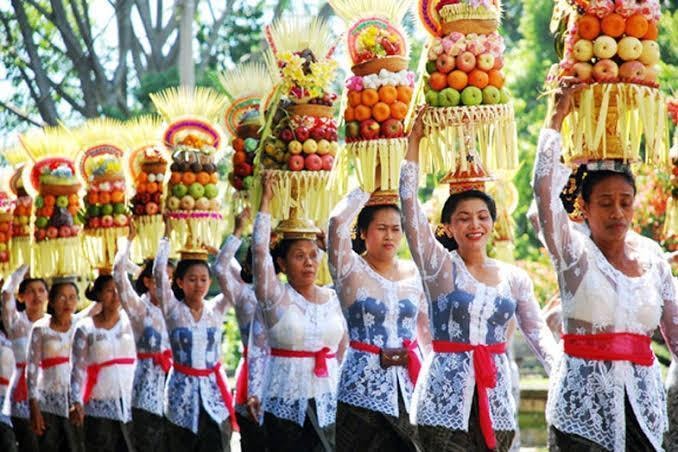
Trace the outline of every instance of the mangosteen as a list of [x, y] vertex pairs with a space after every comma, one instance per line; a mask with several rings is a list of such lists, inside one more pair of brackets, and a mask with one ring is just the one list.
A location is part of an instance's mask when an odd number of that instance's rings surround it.
[[203, 165], [203, 171], [204, 171], [210, 174], [216, 172], [216, 165], [215, 165], [211, 163], [207, 163]]
[[173, 162], [170, 166], [170, 171], [175, 172], [176, 172], [180, 171], [179, 166], [180, 165], [176, 162]]
[[188, 163], [182, 162], [178, 164], [178, 171], [181, 172], [185, 172], [189, 171], [190, 167], [190, 166]]
[[73, 217], [67, 209], [68, 208], [56, 207], [55, 212], [50, 220], [51, 225], [55, 227], [68, 226], [73, 226]]
[[204, 166], [197, 162], [190, 164], [190, 170], [195, 173], [198, 173], [202, 171]]

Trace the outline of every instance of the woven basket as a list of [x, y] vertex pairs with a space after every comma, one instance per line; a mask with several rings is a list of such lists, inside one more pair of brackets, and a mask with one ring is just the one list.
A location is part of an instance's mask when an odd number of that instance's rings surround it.
[[323, 117], [332, 118], [334, 113], [333, 107], [323, 105], [311, 104], [301, 104], [297, 105], [293, 105], [287, 108], [288, 112], [295, 115], [304, 116]]
[[68, 185], [64, 185], [42, 184], [41, 182], [39, 191], [43, 196], [47, 195], [58, 196], [67, 196], [73, 194], [77, 194], [81, 187], [81, 184], [77, 183]]
[[461, 19], [448, 22], [442, 22], [442, 34], [447, 35], [453, 32], [458, 32], [466, 35], [470, 33], [485, 34], [489, 34], [494, 32], [498, 29], [499, 21], [494, 19]]
[[372, 74], [378, 74], [383, 69], [393, 73], [408, 69], [409, 59], [401, 56], [392, 56], [370, 60], [356, 65], [351, 68], [352, 72], [357, 76], [366, 76]]

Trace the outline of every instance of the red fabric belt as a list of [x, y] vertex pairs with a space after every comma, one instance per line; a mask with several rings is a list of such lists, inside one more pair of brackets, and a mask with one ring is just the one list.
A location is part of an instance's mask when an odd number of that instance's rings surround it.
[[84, 403], [88, 403], [91, 397], [92, 392], [97, 383], [99, 374], [103, 368], [115, 365], [133, 365], [135, 362], [135, 358], [131, 357], [122, 357], [113, 359], [99, 363], [92, 364], [87, 367], [87, 378], [83, 397]]
[[40, 367], [44, 369], [45, 369], [58, 366], [58, 365], [65, 364], [69, 362], [69, 357], [67, 356], [56, 356], [58, 357], [47, 358], [43, 359], [40, 363]]
[[[421, 360], [416, 352], [418, 345], [416, 340], [412, 341], [409, 339], [403, 339], [403, 347], [406, 351], [408, 355], [408, 373], [413, 384], [416, 384], [421, 367]], [[357, 341], [350, 341], [349, 345], [356, 350], [374, 354], [381, 354], [381, 348], [375, 345]]]
[[247, 347], [244, 347], [242, 355], [243, 360], [241, 368], [236, 381], [236, 404], [241, 405], [246, 404], [248, 395], [248, 351]]
[[236, 419], [232, 396], [229, 391], [222, 372], [220, 372], [221, 362], [217, 362], [212, 368], [204, 369], [198, 369], [182, 365], [174, 361], [173, 366], [175, 370], [183, 374], [195, 377], [208, 377], [213, 374], [214, 375], [224, 403], [229, 413], [229, 420], [234, 431], [239, 431], [239, 427]]
[[473, 344], [455, 342], [441, 341], [433, 340], [432, 345], [433, 351], [439, 353], [450, 353], [473, 352], [473, 361], [479, 406], [479, 417], [480, 425], [487, 447], [491, 449], [496, 448], [496, 440], [491, 420], [487, 388], [495, 388], [497, 381], [497, 370], [493, 360], [490, 354], [502, 354], [506, 352], [506, 343], [485, 344], [471, 345]]
[[318, 377], [327, 377], [329, 376], [327, 364], [327, 358], [336, 358], [336, 353], [330, 353], [329, 347], [325, 347], [320, 350], [315, 352], [307, 351], [302, 351], [272, 348], [271, 351], [271, 356], [294, 358], [315, 358], [314, 374]]
[[28, 400], [28, 396], [26, 378], [26, 374], [25, 370], [26, 366], [26, 362], [16, 362], [16, 368], [19, 373], [19, 377], [18, 382], [14, 390], [12, 398], [13, 402], [22, 402]]
[[655, 358], [650, 346], [651, 338], [645, 335], [629, 333], [604, 333], [602, 334], [578, 335], [566, 334], [562, 336], [564, 343], [564, 352], [570, 356], [590, 360], [617, 361], [628, 361], [638, 365], [651, 366]]
[[0, 386], [8, 386], [10, 381], [7, 379], [3, 377], [0, 377]]
[[161, 352], [137, 353], [137, 358], [141, 360], [152, 359], [155, 365], [157, 365], [162, 368], [165, 373], [168, 373], [172, 365], [172, 352], [169, 348]]

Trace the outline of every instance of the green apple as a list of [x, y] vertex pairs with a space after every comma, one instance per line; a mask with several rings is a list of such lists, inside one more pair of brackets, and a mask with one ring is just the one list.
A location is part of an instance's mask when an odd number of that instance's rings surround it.
[[218, 192], [217, 186], [214, 184], [208, 184], [204, 186], [204, 194], [206, 198], [211, 199], [215, 198], [217, 196]]
[[116, 215], [124, 214], [126, 211], [125, 204], [123, 203], [115, 203], [113, 207], [113, 213]]
[[438, 98], [439, 106], [444, 107], [453, 107], [459, 105], [460, 101], [460, 93], [455, 89], [449, 87], [440, 91]]
[[425, 103], [431, 106], [436, 107], [440, 106], [439, 101], [439, 94], [437, 91], [431, 90], [425, 94]]
[[475, 106], [480, 105], [483, 99], [482, 92], [480, 89], [474, 86], [468, 86], [461, 92], [461, 100], [464, 105], [469, 106]]
[[253, 152], [257, 149], [258, 145], [258, 141], [255, 138], [247, 137], [244, 142], [246, 151], [249, 152]]
[[101, 215], [101, 207], [100, 207], [96, 205], [89, 205], [87, 209], [87, 216], [91, 218], [93, 217], [97, 217]]
[[255, 180], [253, 176], [248, 176], [243, 179], [243, 185], [245, 189], [249, 190], [253, 185]]
[[196, 182], [192, 184], [191, 184], [188, 190], [189, 195], [195, 199], [197, 199], [203, 197], [204, 195], [205, 190], [203, 185], [197, 182]]
[[500, 92], [500, 103], [504, 104], [509, 102], [510, 100], [510, 94], [507, 88], [502, 88]]
[[67, 208], [69, 204], [69, 200], [67, 196], [58, 196], [55, 203], [57, 207], [63, 208]]
[[178, 184], [173, 187], [172, 192], [173, 195], [178, 198], [182, 198], [187, 194], [188, 190], [188, 188], [183, 184]]
[[48, 226], [47, 225], [49, 220], [48, 217], [37, 217], [35, 222], [35, 226], [40, 229], [43, 229]]
[[42, 196], [38, 195], [35, 199], [35, 206], [36, 208], [40, 208], [44, 207], [44, 199]]
[[491, 86], [486, 86], [483, 90], [483, 104], [493, 105], [498, 104], [501, 100], [501, 94], [498, 88]]
[[101, 214], [102, 216], [111, 215], [113, 214], [113, 205], [111, 204], [106, 204], [102, 206], [101, 207]]

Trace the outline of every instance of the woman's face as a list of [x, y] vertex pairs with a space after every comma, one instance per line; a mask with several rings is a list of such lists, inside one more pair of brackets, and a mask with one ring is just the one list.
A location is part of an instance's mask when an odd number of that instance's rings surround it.
[[382, 260], [391, 260], [396, 254], [402, 238], [401, 219], [399, 212], [391, 208], [384, 208], [376, 211], [366, 231], [360, 231], [361, 237], [365, 242], [366, 249], [368, 254]]
[[606, 177], [595, 184], [592, 189], [589, 201], [583, 203], [583, 210], [590, 229], [592, 237], [608, 241], [624, 239], [633, 219], [635, 194], [633, 187], [622, 175]]
[[444, 225], [446, 234], [457, 242], [460, 251], [470, 251], [485, 250], [494, 225], [488, 206], [482, 199], [474, 198], [461, 201], [453, 212], [450, 218], [450, 222]]
[[305, 240], [297, 240], [290, 246], [284, 259], [278, 258], [278, 263], [291, 285], [301, 287], [305, 287], [315, 283], [319, 262], [319, 252], [315, 241]]
[[50, 303], [54, 318], [66, 320], [70, 319], [75, 310], [78, 303], [78, 294], [74, 286], [70, 284], [65, 284], [60, 286], [54, 299]]
[[97, 295], [98, 302], [101, 303], [102, 309], [110, 312], [119, 309], [120, 305], [120, 299], [116, 288], [113, 280], [111, 280], [106, 282], [100, 291]]
[[45, 284], [41, 281], [33, 281], [27, 285], [25, 291], [19, 294], [18, 297], [19, 301], [25, 303], [27, 312], [30, 313], [34, 313], [43, 312], [45, 308], [48, 294]]
[[211, 281], [208, 269], [205, 265], [191, 265], [182, 278], [176, 278], [177, 285], [183, 290], [185, 301], [194, 302], [201, 302], [208, 292]]

